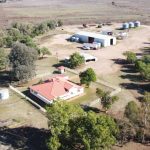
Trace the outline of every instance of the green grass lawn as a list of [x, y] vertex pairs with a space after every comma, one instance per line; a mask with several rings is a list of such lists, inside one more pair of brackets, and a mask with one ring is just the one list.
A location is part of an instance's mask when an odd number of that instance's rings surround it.
[[85, 93], [84, 95], [74, 99], [71, 101], [70, 102], [74, 104], [86, 104], [99, 98], [96, 96], [96, 88], [99, 88], [105, 91], [111, 91], [111, 89], [109, 89], [109, 88], [102, 85], [96, 83], [92, 83], [90, 87], [88, 88], [86, 88], [84, 89]]

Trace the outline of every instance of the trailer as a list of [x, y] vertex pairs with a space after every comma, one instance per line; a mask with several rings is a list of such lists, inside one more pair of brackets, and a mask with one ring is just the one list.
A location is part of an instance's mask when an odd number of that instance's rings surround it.
[[101, 47], [101, 43], [94, 42], [92, 43], [84, 43], [82, 48], [86, 50], [91, 50], [89, 49], [93, 50], [96, 50], [100, 48]]

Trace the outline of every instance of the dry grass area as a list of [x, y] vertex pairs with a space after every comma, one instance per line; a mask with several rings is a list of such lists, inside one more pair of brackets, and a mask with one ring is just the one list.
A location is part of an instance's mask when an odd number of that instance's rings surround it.
[[122, 147], [117, 147], [115, 146], [111, 149], [114, 150], [149, 150], [149, 146], [138, 143], [130, 142], [128, 143]]
[[70, 24], [74, 23], [74, 24], [86, 22], [92, 23], [95, 22], [120, 21], [133, 20], [140, 20], [146, 23], [150, 23], [149, 21], [150, 1], [148, 0], [139, 0], [141, 1], [133, 0], [115, 0], [116, 5], [112, 5], [112, 0], [82, 0], [78, 1], [72, 0], [7, 0], [7, 3], [3, 4], [0, 4], [0, 11], [1, 9], [0, 18], [0, 24], [3, 25], [7, 25], [12, 22], [15, 21], [22, 21], [26, 22], [27, 21], [31, 22], [40, 21], [46, 19], [61, 19], [65, 21], [65, 23]]
[[29, 126], [37, 128], [43, 128], [47, 129], [48, 128], [47, 123], [47, 119], [38, 109], [33, 106], [28, 102], [24, 99], [20, 97], [21, 96], [15, 94], [15, 93], [10, 90], [10, 97], [8, 100], [2, 101], [0, 103], [0, 121], [2, 125], [2, 123], [6, 124], [4, 125], [10, 128], [14, 128], [22, 126]]
[[[38, 42], [40, 46], [45, 46], [50, 49], [50, 50], [55, 57], [57, 53], [58, 58], [61, 60], [75, 52], [85, 52], [97, 57], [99, 61], [95, 62], [91, 62], [89, 63], [85, 66], [76, 70], [78, 72], [80, 72], [90, 67], [94, 69], [96, 72], [99, 78], [100, 79], [113, 85], [120, 86], [122, 86], [123, 90], [122, 91], [118, 96], [120, 97], [120, 100], [113, 105], [109, 113], [115, 115], [113, 116], [122, 117], [123, 115], [124, 109], [127, 103], [132, 100], [138, 103], [137, 98], [141, 96], [137, 89], [139, 88], [138, 84], [132, 81], [129, 77], [133, 75], [134, 77], [134, 74], [130, 75], [126, 72], [125, 71], [119, 63], [116, 63], [116, 60], [122, 60], [125, 58], [122, 54], [126, 51], [132, 51], [136, 53], [140, 53], [142, 48], [147, 47], [149, 42], [150, 32], [150, 26], [148, 26], [144, 25], [139, 28], [129, 30], [129, 35], [126, 39], [117, 42], [117, 45], [100, 49], [100, 50], [93, 51], [89, 51], [81, 50], [81, 48], [82, 44], [68, 42], [67, 40], [70, 36], [79, 31], [85, 31], [100, 32], [100, 30], [112, 30], [115, 32], [119, 32], [118, 28], [121, 27], [121, 23], [114, 23], [113, 25], [109, 26], [105, 26], [101, 29], [96, 28], [96, 26], [91, 26], [87, 28], [84, 28], [80, 25], [64, 26], [63, 31], [67, 33], [60, 33], [62, 29], [62, 28], [58, 28], [55, 30], [59, 33], [55, 35], [49, 38], [47, 38], [43, 35], [41, 38], [45, 38], [45, 41], [41, 43], [37, 41]], [[40, 42], [40, 38], [38, 39]], [[122, 69], [124, 70], [122, 73]], [[126, 85], [127, 87], [123, 86]], [[81, 100], [78, 101], [82, 101], [82, 98]], [[46, 33], [49, 34], [51, 33]]]

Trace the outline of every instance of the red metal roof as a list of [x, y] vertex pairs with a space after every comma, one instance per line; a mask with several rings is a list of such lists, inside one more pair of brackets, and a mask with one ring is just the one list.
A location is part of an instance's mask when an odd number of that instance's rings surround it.
[[69, 91], [72, 87], [76, 87], [81, 88], [81, 87], [67, 80], [63, 77], [59, 76], [55, 76], [55, 77], [50, 78], [45, 82], [41, 84], [31, 86], [30, 89], [36, 92], [42, 96], [49, 100], [52, 100], [59, 97], [60, 96], [62, 96], [66, 94], [67, 91], [68, 93], [68, 89]]
[[63, 70], [66, 68], [64, 66], [61, 66], [56, 69]]

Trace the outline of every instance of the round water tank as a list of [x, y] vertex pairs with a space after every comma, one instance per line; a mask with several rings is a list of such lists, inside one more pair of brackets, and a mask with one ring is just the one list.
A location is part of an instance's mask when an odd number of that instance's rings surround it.
[[135, 27], [133, 22], [129, 22], [129, 28], [134, 28]]
[[124, 29], [128, 29], [129, 28], [129, 24], [127, 23], [123, 23], [122, 28]]
[[141, 24], [140, 21], [137, 21], [134, 23], [135, 27], [140, 27]]
[[8, 89], [1, 89], [0, 92], [0, 100], [5, 100], [9, 98], [9, 93]]

